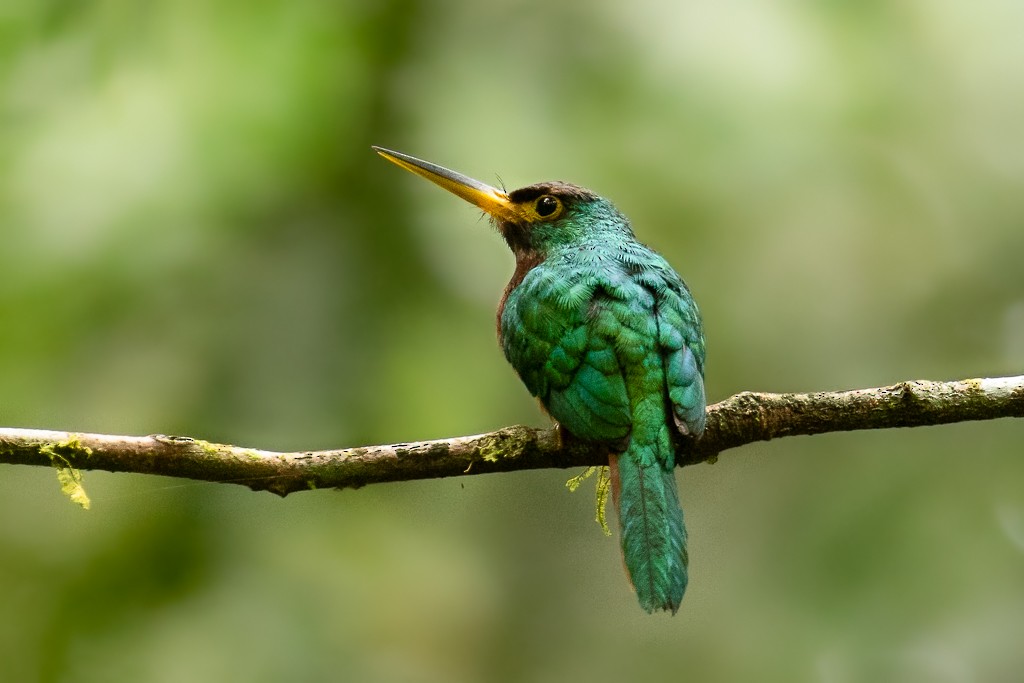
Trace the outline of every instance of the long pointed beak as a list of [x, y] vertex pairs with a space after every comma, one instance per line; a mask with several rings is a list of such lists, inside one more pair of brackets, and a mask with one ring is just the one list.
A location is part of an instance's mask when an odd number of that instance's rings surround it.
[[373, 146], [374, 150], [384, 158], [409, 171], [421, 176], [478, 207], [490, 215], [502, 221], [516, 221], [522, 218], [517, 208], [509, 199], [507, 193], [476, 180], [429, 162], [395, 151]]

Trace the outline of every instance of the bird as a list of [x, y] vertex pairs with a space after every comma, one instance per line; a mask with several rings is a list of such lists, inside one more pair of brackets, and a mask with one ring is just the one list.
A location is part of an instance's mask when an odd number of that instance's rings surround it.
[[612, 498], [617, 513], [624, 564], [641, 607], [649, 613], [661, 610], [677, 613], [688, 582], [687, 536], [675, 478], [676, 452], [673, 432], [699, 439], [707, 423], [704, 376], [705, 340], [701, 315], [689, 288], [664, 257], [637, 240], [628, 219], [608, 200], [587, 189], [562, 181], [536, 183], [508, 192], [407, 154], [372, 146], [382, 157], [471, 203], [489, 216], [515, 257], [515, 269], [497, 308], [497, 332], [503, 353], [529, 391], [556, 422], [574, 438], [608, 448]]

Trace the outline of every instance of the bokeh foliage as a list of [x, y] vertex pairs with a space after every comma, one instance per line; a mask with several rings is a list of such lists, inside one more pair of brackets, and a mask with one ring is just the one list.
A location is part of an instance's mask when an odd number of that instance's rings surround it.
[[[706, 315], [711, 399], [745, 389], [782, 391], [868, 386], [904, 379], [1018, 374], [1024, 365], [1024, 4], [1001, 1], [622, 3], [215, 2], [48, 2], [5, 0], [0, 18], [0, 425], [121, 433], [179, 433], [267, 448], [317, 448], [459, 435], [542, 418], [493, 342], [493, 307], [512, 266], [503, 244], [469, 207], [376, 158], [369, 144], [392, 146], [509, 187], [561, 177], [610, 196], [689, 281]], [[569, 472], [538, 472], [299, 494], [284, 500], [235, 488], [125, 475], [86, 474], [93, 509], [87, 514], [62, 499], [52, 471], [0, 468], [0, 681], [356, 680], [361, 681], [765, 680], [1007, 680], [1024, 667], [1019, 644], [1024, 625], [1024, 424], [1005, 422], [905, 431], [826, 436], [754, 446], [679, 474], [691, 538], [692, 584], [677, 618], [646, 617], [628, 590], [615, 544], [593, 524], [591, 497], [562, 489]]]

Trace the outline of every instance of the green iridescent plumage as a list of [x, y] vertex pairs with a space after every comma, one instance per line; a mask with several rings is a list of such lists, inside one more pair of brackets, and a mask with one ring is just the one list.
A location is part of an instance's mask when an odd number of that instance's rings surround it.
[[[577, 190], [565, 198], [563, 215], [541, 229], [534, 223], [530, 235], [540, 259], [509, 292], [500, 315], [501, 342], [507, 358], [529, 389], [564, 428], [579, 438], [610, 443], [614, 498], [619, 515], [625, 561], [643, 608], [677, 610], [687, 582], [686, 535], [674, 477], [675, 456], [669, 429], [679, 428], [695, 436], [704, 430], [705, 401], [702, 374], [705, 347], [698, 312], [685, 285], [664, 259], [636, 241], [625, 218], [605, 200]], [[546, 184], [526, 189], [558, 196], [564, 185]], [[524, 191], [511, 192], [513, 202]]]
[[378, 150], [387, 158], [443, 186], [491, 213], [516, 258], [516, 269], [498, 311], [499, 334], [505, 355], [525, 384], [563, 428], [578, 438], [608, 444], [613, 498], [618, 512], [625, 563], [643, 609], [677, 611], [687, 583], [686, 534], [674, 475], [675, 463], [672, 430], [699, 437], [705, 426], [704, 339], [699, 312], [685, 284], [662, 257], [637, 241], [628, 222], [607, 200], [574, 185], [559, 182], [534, 184], [507, 194], [447, 170], [398, 153]]

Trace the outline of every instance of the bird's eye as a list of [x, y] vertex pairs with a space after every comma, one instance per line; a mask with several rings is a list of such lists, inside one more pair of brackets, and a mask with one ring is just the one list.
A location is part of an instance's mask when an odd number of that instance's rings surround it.
[[535, 209], [538, 215], [542, 217], [547, 217], [552, 215], [561, 208], [561, 203], [556, 197], [549, 195], [544, 195], [537, 199], [535, 205]]

